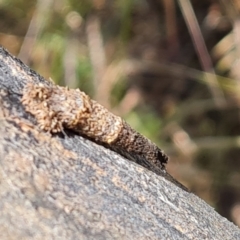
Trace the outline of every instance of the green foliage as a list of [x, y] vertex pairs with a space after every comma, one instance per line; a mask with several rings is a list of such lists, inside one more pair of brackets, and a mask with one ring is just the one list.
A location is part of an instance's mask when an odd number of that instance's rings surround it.
[[69, 8], [73, 11], [74, 11], [78, 12], [81, 16], [85, 17], [87, 14], [91, 13], [93, 9], [93, 5], [92, 1], [86, 0], [80, 0], [82, 1], [76, 0], [68, 0], [67, 2], [67, 6], [69, 6]]
[[120, 37], [122, 41], [127, 43], [130, 37], [132, 20], [132, 13], [134, 5], [134, 1], [132, 0], [118, 0], [117, 3], [120, 15], [121, 23], [120, 33]]
[[88, 93], [91, 96], [93, 96], [93, 84], [91, 78], [92, 80], [92, 68], [91, 63], [89, 58], [85, 56], [79, 56], [77, 68], [76, 69], [77, 73], [77, 77], [79, 80], [79, 88], [84, 91]]
[[125, 95], [127, 90], [127, 78], [122, 77], [122, 79], [121, 77], [113, 87], [112, 91], [111, 92], [111, 99], [110, 99], [112, 107], [116, 107], [121, 101]]
[[134, 130], [135, 129], [142, 134], [150, 139], [154, 142], [159, 143], [159, 136], [162, 128], [161, 127], [162, 123], [158, 116], [152, 111], [149, 109], [145, 108], [144, 110], [138, 111], [133, 111], [126, 116], [126, 120], [130, 125], [134, 126]]

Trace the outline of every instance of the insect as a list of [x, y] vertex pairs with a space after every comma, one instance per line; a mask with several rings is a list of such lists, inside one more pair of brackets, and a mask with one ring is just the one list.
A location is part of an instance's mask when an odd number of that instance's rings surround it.
[[40, 128], [41, 129], [52, 133], [63, 132], [65, 128], [70, 129], [80, 134], [84, 135], [124, 156], [125, 157], [166, 178], [185, 190], [187, 189], [179, 183], [168, 174], [165, 167], [168, 161], [167, 155], [155, 144], [132, 128], [126, 121], [110, 112], [83, 92], [78, 89], [70, 89], [53, 84], [48, 85], [41, 83], [38, 84], [30, 83], [24, 88], [22, 99], [22, 103], [25, 107], [26, 111], [30, 113], [35, 117]]

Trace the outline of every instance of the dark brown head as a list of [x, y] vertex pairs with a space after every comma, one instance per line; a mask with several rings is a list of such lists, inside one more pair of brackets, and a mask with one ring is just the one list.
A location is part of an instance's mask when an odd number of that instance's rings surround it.
[[158, 150], [157, 154], [157, 158], [161, 163], [164, 167], [165, 164], [167, 164], [169, 158], [168, 157], [162, 150]]

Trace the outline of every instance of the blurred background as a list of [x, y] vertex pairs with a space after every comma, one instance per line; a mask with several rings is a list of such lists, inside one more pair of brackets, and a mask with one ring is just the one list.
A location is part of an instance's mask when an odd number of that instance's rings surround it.
[[0, 44], [46, 78], [50, 78], [60, 85], [67, 85], [72, 88], [80, 88], [111, 111], [127, 120], [134, 128], [158, 144], [171, 157], [167, 167], [169, 172], [192, 191], [216, 209], [219, 213], [240, 226], [240, 0], [89, 0], [0, 0]]

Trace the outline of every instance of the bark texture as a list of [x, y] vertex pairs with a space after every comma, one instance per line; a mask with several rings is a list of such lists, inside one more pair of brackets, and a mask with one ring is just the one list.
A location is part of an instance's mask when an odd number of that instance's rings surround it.
[[10, 55], [6, 50], [0, 47], [0, 214], [0, 239], [158, 239], [240, 239], [240, 229], [221, 216], [203, 201], [193, 194], [185, 191], [165, 179], [108, 149], [80, 136], [73, 132], [67, 130], [65, 134], [52, 134], [39, 130], [36, 126], [34, 117], [26, 113], [21, 103], [22, 91], [25, 85], [30, 82], [47, 84], [46, 80], [26, 66], [19, 60]]

